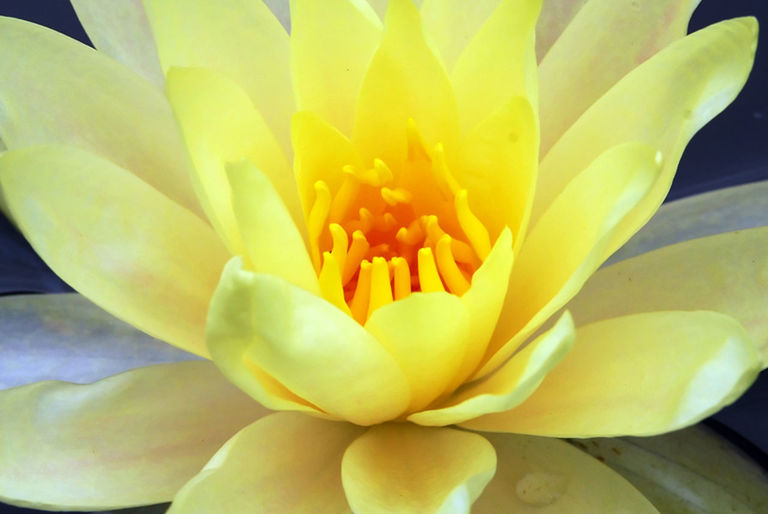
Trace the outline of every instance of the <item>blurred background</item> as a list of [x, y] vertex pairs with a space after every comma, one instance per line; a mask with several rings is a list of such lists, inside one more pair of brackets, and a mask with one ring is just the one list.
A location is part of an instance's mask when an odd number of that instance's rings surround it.
[[[680, 164], [678, 173], [669, 195], [668, 201], [711, 190], [768, 179], [768, 42], [760, 41], [753, 71], [742, 93], [728, 109], [700, 131], [689, 145]], [[50, 293], [72, 291], [39, 258], [13, 226], [0, 213], [0, 295], [27, 293]], [[764, 372], [755, 384], [741, 399], [706, 422], [745, 450], [768, 469], [768, 373]], [[90, 44], [69, 3], [61, 0], [0, 0], [0, 15], [21, 18], [52, 28], [86, 44]], [[689, 30], [693, 31], [723, 19], [744, 16], [756, 16], [763, 27], [768, 27], [768, 3], [764, 0], [702, 0], [691, 21]], [[0, 505], [0, 512], [19, 513], [35, 511]]]

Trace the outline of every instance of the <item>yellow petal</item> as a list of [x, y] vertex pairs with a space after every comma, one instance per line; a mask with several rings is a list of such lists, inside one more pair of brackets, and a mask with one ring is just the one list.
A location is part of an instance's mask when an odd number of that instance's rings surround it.
[[242, 87], [264, 119], [285, 153], [290, 156], [290, 117], [294, 109], [289, 64], [289, 38], [285, 30], [267, 6], [262, 1], [234, 0], [219, 0], [215, 2], [204, 0], [144, 0], [144, 5], [151, 25], [161, 64], [166, 74], [173, 67], [201, 67], [213, 69], [231, 78]]
[[511, 98], [499, 109], [472, 130], [462, 143], [457, 155], [450, 163], [450, 167], [457, 181], [468, 190], [468, 197], [471, 210], [485, 225], [493, 238], [497, 237], [505, 226], [511, 228], [517, 249], [524, 239], [532, 204], [537, 177], [538, 155], [538, 136], [534, 111], [528, 101], [519, 95]]
[[264, 418], [246, 427], [226, 443], [200, 472], [178, 492], [168, 513], [205, 514], [216, 512], [242, 513], [251, 512], [318, 512], [341, 513], [349, 511], [342, 487], [340, 469], [343, 454], [349, 443], [364, 430], [348, 423], [329, 422], [294, 413], [278, 413]]
[[588, 109], [548, 153], [541, 163], [533, 216], [534, 222], [574, 176], [606, 148], [627, 141], [643, 141], [660, 150], [665, 160], [663, 170], [651, 193], [625, 221], [608, 250], [616, 250], [636, 228], [644, 223], [661, 203], [668, 189], [685, 145], [693, 134], [727, 105], [740, 90], [751, 68], [758, 26], [753, 18], [741, 18], [718, 23], [682, 39], [663, 50], [628, 74]]
[[557, 199], [534, 227], [523, 245], [513, 268], [504, 307], [486, 355], [488, 359], [476, 376], [484, 375], [505, 361], [529, 335], [577, 293], [579, 289], [605, 258], [605, 249], [618, 225], [631, 209], [647, 194], [658, 175], [660, 166], [658, 154], [648, 146], [638, 143], [628, 143], [606, 151], [578, 176]]
[[547, 376], [539, 387], [522, 405], [507, 412], [487, 415], [462, 424], [474, 429], [523, 433], [562, 437], [600, 437], [618, 435], [650, 435], [678, 429], [696, 422], [734, 401], [752, 382], [761, 368], [759, 355], [746, 332], [733, 318], [709, 311], [665, 311], [645, 313], [605, 320], [578, 328], [574, 348]]
[[190, 479], [231, 434], [268, 412], [235, 388], [209, 362], [185, 362], [140, 368], [87, 385], [49, 381], [32, 384], [0, 392], [0, 440], [0, 499], [6, 502], [52, 510], [100, 510], [158, 503], [170, 500], [178, 489]]
[[84, 295], [117, 317], [156, 337], [199, 355], [207, 356], [203, 338], [207, 307], [227, 255], [217, 236], [208, 225], [125, 170], [107, 161], [73, 147], [45, 146], [5, 152], [0, 157], [0, 182], [14, 218], [37, 252], [58, 275]]
[[443, 514], [468, 513], [472, 503], [480, 494], [493, 476], [496, 465], [496, 456], [492, 446], [481, 436], [467, 432], [443, 428], [427, 428], [406, 424], [389, 424], [373, 427], [349, 446], [342, 460], [342, 478], [344, 489], [351, 508], [355, 513], [414, 513], [437, 512]]
[[348, 165], [358, 169], [362, 169], [362, 162], [356, 150], [348, 138], [313, 112], [301, 111], [294, 115], [292, 125], [292, 136], [294, 148], [294, 172], [304, 214], [307, 218], [315, 201], [315, 184], [321, 180], [329, 187], [330, 191], [335, 192], [341, 187], [344, 177], [343, 168]]
[[571, 348], [575, 336], [572, 317], [566, 312], [554, 327], [537, 338], [516, 354], [500, 368], [480, 381], [474, 382], [460, 389], [444, 403], [434, 409], [412, 414], [407, 420], [423, 425], [432, 426], [442, 426], [459, 423], [489, 413], [506, 411], [522, 403], [538, 386], [547, 374], [566, 354]]
[[533, 106], [538, 104], [534, 47], [534, 28], [541, 6], [541, 0], [501, 0], [498, 6], [459, 57], [451, 74], [451, 80], [458, 105], [462, 129], [467, 132], [505, 105], [512, 96], [523, 96], [528, 98]]
[[397, 361], [408, 379], [411, 389], [411, 401], [408, 411], [414, 411], [423, 408], [441, 394], [453, 380], [458, 371], [465, 353], [469, 335], [469, 324], [468, 313], [460, 298], [445, 292], [431, 293], [414, 293], [406, 298], [377, 309], [366, 322], [365, 327]]
[[377, 157], [395, 168], [405, 161], [407, 150], [407, 126], [410, 119], [414, 121], [429, 149], [442, 142], [446, 148], [451, 148], [457, 136], [458, 126], [456, 106], [450, 84], [444, 70], [424, 40], [418, 10], [410, 0], [393, 0], [389, 2], [382, 42], [374, 56], [364, 79], [358, 103], [353, 140], [368, 165]]
[[154, 41], [146, 14], [141, 0], [114, 0], [108, 3], [98, 0], [72, 0], [72, 5], [91, 42], [101, 52], [120, 62], [162, 89], [165, 81], [158, 57]]
[[249, 362], [258, 367], [301, 397], [331, 415], [360, 424], [367, 425], [391, 419], [402, 413], [410, 402], [409, 387], [406, 378], [393, 357], [367, 332], [349, 316], [326, 301], [271, 275], [263, 275], [242, 270], [239, 259], [235, 258], [225, 267], [220, 284], [211, 302], [207, 338], [211, 354], [226, 376], [247, 392], [251, 393], [247, 377]]
[[472, 277], [471, 287], [461, 298], [469, 316], [470, 337], [461, 366], [453, 381], [447, 389], [451, 391], [462, 383], [475, 371], [483, 356], [497, 323], [506, 294], [514, 258], [514, 254], [512, 250], [512, 236], [510, 230], [505, 228], [497, 240], [489, 255]]
[[768, 253], [768, 226], [702, 238], [673, 245], [623, 261], [599, 271], [587, 282], [582, 290], [569, 305], [577, 319], [585, 323], [628, 314], [658, 310], [706, 309], [727, 314], [738, 320], [759, 346], [764, 362], [768, 364], [768, 319], [765, 314], [768, 279], [765, 266], [765, 257]]
[[625, 75], [657, 52], [687, 33], [688, 21], [698, 0], [677, 1], [661, 0], [647, 0], [638, 4], [631, 0], [594, 0], [585, 4], [557, 40], [539, 66], [542, 143], [542, 151], [544, 155], [582, 113]]
[[427, 39], [437, 50], [436, 54], [447, 71], [451, 71], [460, 55], [502, 0], [476, 0], [472, 2], [466, 2], [462, 0], [424, 0], [420, 11], [425, 33]]
[[353, 127], [355, 105], [366, 70], [381, 38], [381, 22], [371, 7], [363, 0], [327, 0], [323, 2], [312, 0], [291, 1], [291, 69], [298, 109], [313, 111], [343, 133], [350, 135]]
[[124, 168], [184, 207], [204, 217], [189, 178], [188, 158], [171, 111], [162, 93], [150, 83], [94, 50], [51, 30], [13, 18], [0, 18], [0, 130], [5, 145], [10, 149], [41, 144], [66, 144], [80, 147], [105, 158]]
[[193, 178], [206, 213], [232, 253], [243, 254], [244, 248], [232, 208], [229, 183], [226, 174], [226, 164], [248, 158], [267, 176], [287, 207], [298, 227], [303, 227], [303, 217], [299, 208], [295, 183], [290, 172], [289, 164], [270, 130], [243, 90], [236, 84], [223, 75], [211, 70], [198, 68], [173, 68], [167, 75], [167, 93], [180, 126], [196, 172]]
[[536, 54], [539, 62], [541, 62], [551, 47], [557, 40], [568, 25], [583, 6], [589, 0], [562, 0], [557, 2], [547, 1], [543, 2], [541, 11], [536, 26]]
[[230, 186], [233, 210], [247, 252], [248, 260], [255, 272], [276, 275], [299, 287], [316, 294], [320, 292], [317, 278], [302, 237], [280, 197], [266, 176], [249, 159], [227, 166], [227, 174]]
[[658, 514], [654, 506], [624, 478], [594, 458], [565, 442], [552, 438], [536, 437], [508, 434], [484, 434], [496, 449], [498, 461], [496, 474], [484, 492], [473, 506], [472, 513], [495, 514], [501, 512], [511, 512], [523, 514], [560, 514], [613, 513]]

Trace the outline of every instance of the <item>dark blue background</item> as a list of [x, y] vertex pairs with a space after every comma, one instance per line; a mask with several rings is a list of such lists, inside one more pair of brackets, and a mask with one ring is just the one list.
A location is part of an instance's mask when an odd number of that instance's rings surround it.
[[[738, 99], [721, 115], [708, 125], [693, 139], [685, 153], [668, 199], [673, 199], [705, 191], [768, 178], [768, 59], [767, 40], [759, 44], [755, 66], [748, 82]], [[26, 242], [0, 213], [0, 294], [70, 291], [68, 287], [46, 267]], [[768, 376], [764, 373], [754, 386], [737, 402], [708, 421], [750, 452], [759, 461], [768, 464], [764, 451], [768, 449]], [[70, 5], [62, 0], [0, 0], [0, 15], [22, 18], [53, 28], [85, 43], [89, 42]], [[693, 16], [690, 30], [695, 30], [720, 20], [739, 16], [754, 15], [768, 28], [768, 3], [764, 0], [704, 0]], [[33, 511], [0, 506], [0, 511], [20, 513]]]

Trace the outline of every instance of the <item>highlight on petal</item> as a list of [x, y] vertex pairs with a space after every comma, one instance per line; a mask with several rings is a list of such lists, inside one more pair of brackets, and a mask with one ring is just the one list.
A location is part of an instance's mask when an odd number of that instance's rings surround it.
[[368, 66], [381, 38], [381, 22], [371, 7], [363, 0], [327, 0], [323, 2], [312, 0], [291, 1], [291, 66], [294, 89], [298, 110], [311, 110], [344, 134], [351, 135], [355, 115], [354, 108]]
[[620, 262], [595, 273], [568, 307], [580, 321], [587, 323], [613, 317], [656, 310], [706, 309], [726, 314], [740, 321], [760, 350], [764, 361], [768, 366], [768, 320], [766, 316], [766, 292], [768, 288], [768, 270], [765, 259], [768, 254], [768, 226], [701, 238], [673, 245]]
[[141, 0], [121, 0], [106, 2], [99, 0], [71, 0], [72, 5], [90, 40], [99, 51], [117, 60], [162, 89], [165, 81], [147, 17]]
[[225, 444], [199, 473], [177, 493], [169, 512], [173, 513], [252, 512], [349, 512], [342, 487], [340, 470], [343, 454], [347, 447], [364, 430], [351, 424], [324, 421], [295, 413], [277, 413], [259, 420], [243, 429]]
[[410, 402], [409, 386], [406, 378], [395, 360], [371, 334], [345, 313], [329, 303], [274, 276], [249, 272], [242, 269], [240, 259], [234, 258], [225, 267], [219, 286], [211, 302], [207, 331], [208, 347], [216, 363], [227, 377], [254, 397], [259, 398], [250, 368], [257, 367], [301, 398], [307, 407], [357, 424], [368, 425], [395, 418], [405, 410]]
[[397, 361], [408, 379], [411, 390], [411, 401], [408, 411], [420, 410], [433, 401], [446, 389], [458, 372], [466, 352], [469, 341], [469, 318], [466, 308], [459, 297], [445, 292], [416, 293], [375, 310], [364, 326]]
[[578, 328], [574, 346], [568, 354], [547, 376], [533, 394], [520, 406], [506, 412], [487, 415], [461, 424], [473, 429], [522, 433], [562, 437], [600, 437], [618, 435], [650, 435], [682, 428], [700, 420], [734, 401], [752, 383], [761, 368], [761, 360], [753, 342], [737, 321], [723, 314], [707, 311], [664, 311], [638, 314], [600, 321]]
[[167, 93], [182, 132], [195, 169], [193, 180], [206, 213], [214, 226], [225, 241], [232, 254], [244, 254], [244, 248], [234, 215], [226, 169], [226, 164], [248, 158], [267, 176], [287, 207], [297, 226], [303, 227], [303, 217], [299, 208], [295, 183], [290, 172], [289, 164], [274, 135], [243, 90], [226, 76], [210, 69], [196, 68], [173, 68], [167, 74]]
[[526, 97], [536, 111], [538, 104], [538, 88], [534, 49], [534, 28], [542, 4], [542, 0], [501, 0], [498, 6], [476, 34], [459, 57], [449, 77], [454, 88], [463, 132], [469, 131], [505, 105], [514, 96]]
[[48, 381], [36, 383], [0, 392], [0, 441], [0, 500], [18, 505], [55, 510], [99, 510], [151, 504], [169, 501], [180, 487], [190, 479], [231, 434], [267, 413], [265, 409], [232, 386], [210, 362], [187, 362], [140, 368], [87, 385]]
[[527, 436], [511, 434], [484, 434], [496, 450], [498, 461], [496, 474], [472, 508], [472, 513], [493, 514], [501, 512], [556, 514], [610, 513], [659, 514], [652, 504], [624, 478], [597, 460], [563, 441], [553, 438]]
[[188, 158], [171, 111], [161, 91], [128, 69], [82, 44], [46, 28], [17, 19], [0, 17], [0, 136], [7, 147], [11, 149], [43, 144], [64, 144], [77, 146], [111, 161], [129, 171], [179, 204], [202, 217], [202, 212], [189, 178]]
[[285, 205], [264, 173], [248, 160], [227, 166], [227, 175], [230, 186], [233, 210], [246, 251], [248, 266], [253, 272], [273, 274], [280, 277], [297, 286], [314, 293], [319, 294], [318, 280], [312, 265], [306, 246], [299, 230], [294, 223]]
[[202, 356], [208, 355], [203, 338], [207, 308], [227, 256], [226, 252], [211, 227], [127, 171], [108, 161], [73, 147], [51, 145], [8, 151], [0, 155], [0, 182], [13, 217], [36, 251], [55, 272], [84, 295], [115, 316], [160, 339]]
[[265, 121], [286, 155], [290, 155], [290, 117], [294, 109], [289, 63], [289, 37], [280, 22], [262, 1], [236, 0], [143, 0], [156, 43], [161, 64], [165, 73], [174, 67], [200, 67], [215, 70], [241, 86]]
[[483, 376], [500, 365], [543, 323], [568, 301], [605, 259], [605, 251], [622, 219], [646, 196], [659, 175], [661, 163], [659, 154], [650, 147], [640, 143], [627, 143], [606, 151], [575, 179], [557, 199], [534, 227], [523, 245], [513, 268], [505, 303], [496, 330], [486, 353], [487, 361], [474, 377]]
[[573, 322], [570, 314], [566, 312], [551, 329], [535, 339], [494, 372], [482, 380], [470, 383], [461, 388], [452, 396], [435, 408], [410, 415], [408, 420], [418, 424], [430, 426], [442, 426], [459, 423], [489, 413], [505, 411], [517, 406], [530, 396], [551, 369], [558, 364], [571, 348], [575, 337]]
[[[657, 52], [686, 35], [690, 16], [700, 0], [648, 0], [638, 3], [633, 0], [593, 0], [584, 4], [559, 37], [539, 66], [542, 143], [542, 151], [544, 155], [585, 110], [625, 75]], [[574, 2], [558, 2], [572, 5]]]
[[624, 222], [609, 250], [614, 251], [640, 226], [647, 221], [666, 195], [685, 145], [695, 132], [727, 106], [741, 89], [752, 66], [757, 34], [757, 21], [753, 18], [740, 18], [721, 22], [701, 30], [672, 44], [630, 72], [590, 107], [549, 151], [541, 163], [533, 216], [534, 223], [574, 177], [590, 162], [606, 149], [626, 141], [641, 141], [659, 149], [666, 160], [661, 174], [651, 193]]
[[351, 444], [344, 454], [341, 471], [344, 490], [352, 510], [363, 514], [374, 513], [421, 513], [425, 512], [466, 513], [493, 476], [496, 466], [496, 456], [492, 446], [480, 435], [454, 429], [417, 427], [409, 424], [386, 424], [371, 428]]
[[357, 105], [355, 124], [352, 139], [368, 165], [378, 158], [393, 168], [397, 168], [405, 161], [407, 153], [407, 127], [411, 119], [417, 126], [428, 148], [432, 148], [439, 143], [451, 149], [458, 136], [458, 115], [452, 89], [445, 71], [425, 41], [417, 8], [410, 0], [391, 0], [388, 7], [382, 41], [371, 62], [363, 82]]

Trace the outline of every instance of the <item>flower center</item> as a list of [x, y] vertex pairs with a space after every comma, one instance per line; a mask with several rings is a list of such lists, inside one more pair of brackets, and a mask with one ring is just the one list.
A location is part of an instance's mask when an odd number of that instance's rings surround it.
[[406, 162], [399, 169], [393, 170], [382, 160], [375, 159], [372, 168], [362, 169], [345, 166], [343, 183], [333, 193], [325, 181], [319, 180], [314, 184], [315, 196], [307, 221], [312, 257], [324, 295], [363, 324], [377, 308], [407, 297], [413, 292], [431, 292], [446, 291], [461, 296], [469, 289], [472, 276], [490, 252], [490, 236], [485, 227], [470, 210], [467, 190], [460, 187], [448, 168], [442, 144], [436, 144], [430, 155], [425, 149], [413, 122], [408, 125], [408, 150]]

